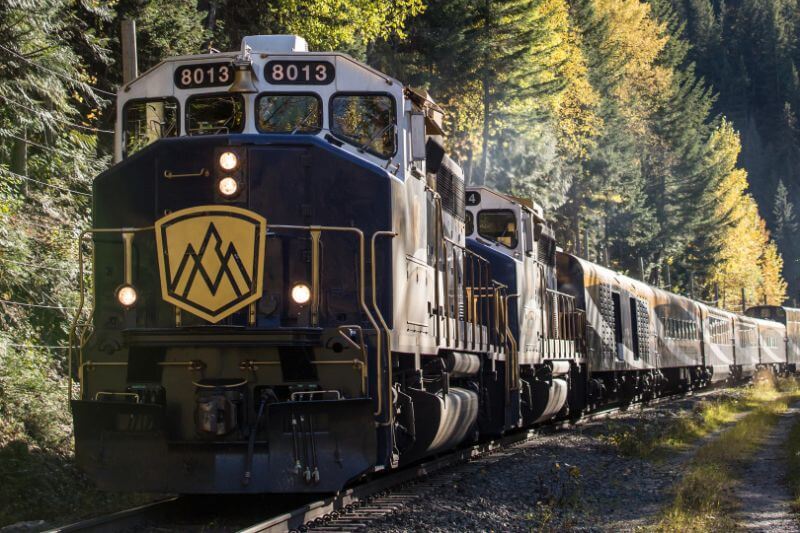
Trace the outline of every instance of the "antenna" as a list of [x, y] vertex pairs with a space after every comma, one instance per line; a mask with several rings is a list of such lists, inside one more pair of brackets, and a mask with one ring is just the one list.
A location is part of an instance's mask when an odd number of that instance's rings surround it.
[[138, 60], [137, 55], [136, 24], [134, 19], [122, 19], [121, 26], [121, 36], [122, 66], [123, 84], [127, 84], [138, 77]]

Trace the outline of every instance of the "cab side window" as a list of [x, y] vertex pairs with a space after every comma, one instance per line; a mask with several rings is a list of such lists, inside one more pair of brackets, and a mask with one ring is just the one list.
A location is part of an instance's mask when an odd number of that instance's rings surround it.
[[396, 150], [395, 111], [393, 99], [387, 95], [373, 94], [341, 94], [332, 96], [331, 103], [331, 132], [335, 135], [367, 152], [371, 153], [380, 157], [389, 158], [393, 156]]
[[500, 244], [510, 249], [515, 249], [518, 244], [518, 227], [515, 215], [511, 210], [484, 210], [479, 212], [478, 217], [478, 234], [484, 238]]
[[471, 211], [467, 210], [465, 216], [465, 236], [470, 236], [474, 231], [474, 217]]
[[162, 138], [177, 136], [179, 132], [178, 119], [178, 101], [169, 97], [164, 99], [136, 100], [128, 102], [125, 106], [123, 114], [123, 148], [125, 156], [129, 156], [145, 147]]

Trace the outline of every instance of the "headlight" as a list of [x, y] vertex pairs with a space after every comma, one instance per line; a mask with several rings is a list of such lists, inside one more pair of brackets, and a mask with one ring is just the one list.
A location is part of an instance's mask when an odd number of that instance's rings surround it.
[[226, 171], [232, 171], [238, 166], [239, 162], [238, 158], [236, 154], [232, 152], [225, 152], [220, 155], [219, 164], [222, 169]]
[[120, 304], [125, 307], [129, 307], [133, 306], [136, 302], [138, 296], [136, 290], [132, 286], [128, 285], [124, 285], [117, 290], [117, 298]]
[[235, 195], [238, 191], [239, 184], [238, 184], [237, 180], [231, 177], [223, 177], [218, 183], [218, 187], [219, 191], [223, 196], [230, 197]]
[[308, 285], [301, 283], [294, 285], [291, 291], [291, 296], [294, 302], [301, 305], [306, 303], [310, 300], [311, 296], [311, 290]]

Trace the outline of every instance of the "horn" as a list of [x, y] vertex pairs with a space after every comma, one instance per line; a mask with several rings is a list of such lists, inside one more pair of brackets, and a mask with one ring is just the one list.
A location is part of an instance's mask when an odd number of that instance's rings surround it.
[[253, 72], [251, 60], [247, 57], [238, 57], [234, 62], [235, 73], [234, 74], [234, 80], [228, 90], [229, 92], [246, 94], [259, 92], [255, 84], [254, 79], [255, 73]]

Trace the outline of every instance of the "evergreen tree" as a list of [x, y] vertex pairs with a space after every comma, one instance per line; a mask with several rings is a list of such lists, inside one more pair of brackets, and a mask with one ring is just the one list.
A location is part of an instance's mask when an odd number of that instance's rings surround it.
[[[688, 28], [687, 36], [693, 45], [689, 57], [697, 63], [698, 72], [712, 84], [719, 95], [714, 111], [728, 117], [742, 134], [742, 148], [741, 163], [748, 171], [753, 187], [752, 191], [763, 216], [770, 214], [773, 208], [772, 191], [776, 190], [779, 179], [783, 180], [790, 198], [800, 195], [800, 135], [797, 129], [796, 111], [800, 105], [800, 86], [797, 67], [800, 60], [800, 1], [796, 0], [671, 0]], [[779, 240], [779, 245], [786, 259], [787, 272], [796, 266], [800, 249]], [[796, 293], [800, 287], [800, 277], [788, 273], [792, 292]], [[771, 227], [775, 231], [775, 220], [771, 220]]]
[[377, 39], [405, 35], [406, 21], [425, 10], [422, 0], [317, 0], [310, 2], [303, 0], [277, 0], [266, 3], [259, 0], [208, 0], [208, 10], [207, 26], [215, 32], [215, 43], [222, 48], [236, 48], [244, 36], [259, 34], [296, 34], [304, 37], [313, 50], [335, 50], [348, 52], [356, 57], [363, 58], [370, 43]]
[[797, 224], [794, 212], [794, 204], [789, 200], [788, 191], [781, 179], [776, 192], [773, 210], [775, 233], [779, 242], [788, 243], [794, 237], [797, 230]]
[[537, 118], [535, 106], [526, 106], [521, 109], [515, 105], [528, 98], [541, 96], [557, 87], [561, 81], [553, 77], [542, 77], [541, 71], [550, 66], [549, 50], [541, 50], [540, 43], [547, 39], [550, 12], [542, 0], [482, 0], [474, 3], [470, 18], [470, 28], [465, 32], [466, 54], [473, 63], [473, 69], [479, 84], [482, 107], [482, 129], [481, 164], [472, 181], [478, 185], [484, 184], [490, 169], [490, 146], [497, 136], [496, 130], [501, 123], [511, 120], [522, 121]]

